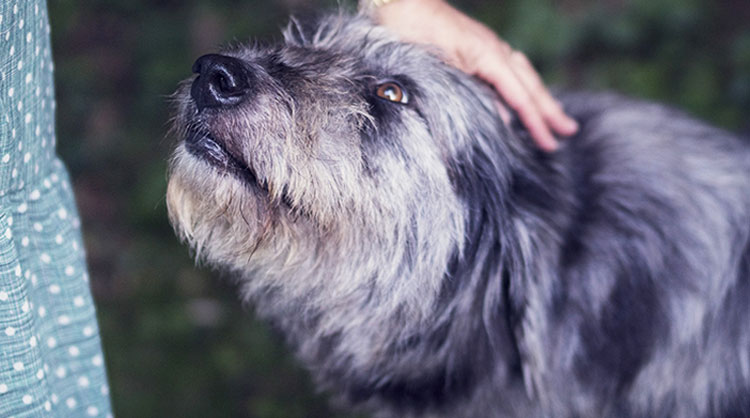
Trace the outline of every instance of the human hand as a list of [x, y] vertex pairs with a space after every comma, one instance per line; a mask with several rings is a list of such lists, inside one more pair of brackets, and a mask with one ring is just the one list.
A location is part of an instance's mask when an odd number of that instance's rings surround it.
[[552, 132], [565, 136], [574, 134], [578, 129], [577, 123], [565, 114], [560, 104], [553, 98], [540, 77], [524, 54], [514, 50], [485, 26], [452, 7], [443, 0], [396, 0], [371, 10], [376, 22], [394, 31], [403, 41], [434, 45], [442, 51], [449, 63], [469, 74], [477, 76], [492, 85], [508, 105], [516, 112], [538, 146], [545, 151], [554, 151], [558, 144]]

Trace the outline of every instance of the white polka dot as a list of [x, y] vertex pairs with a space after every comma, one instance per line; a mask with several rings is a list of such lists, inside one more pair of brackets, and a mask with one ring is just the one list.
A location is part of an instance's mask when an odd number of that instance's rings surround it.
[[99, 409], [94, 406], [89, 406], [87, 409], [87, 414], [90, 416], [97, 416], [99, 413]]
[[101, 366], [103, 363], [103, 359], [101, 355], [97, 355], [92, 358], [92, 364], [95, 366]]
[[25, 366], [23, 362], [15, 362], [13, 365], [14, 370], [19, 371], [20, 371], [24, 370]]
[[27, 405], [31, 404], [33, 400], [32, 396], [27, 394], [22, 397], [22, 402]]
[[28, 300], [25, 300], [22, 305], [21, 308], [21, 309], [23, 313], [28, 313], [30, 309], [29, 303]]
[[10, 326], [5, 329], [5, 334], [8, 336], [13, 336], [16, 334], [16, 330], [14, 327], [10, 327]]
[[[44, 317], [46, 316], [46, 308], [42, 306], [38, 308], [38, 315], [43, 318]], [[32, 281], [33, 279], [34, 275], [33, 277], [32, 275]]]
[[91, 326], [87, 326], [83, 328], [82, 332], [84, 336], [89, 337], [93, 335], [94, 334], [94, 330]]
[[55, 242], [59, 245], [63, 243], [63, 237], [59, 234], [55, 236]]
[[77, 403], [77, 401], [73, 398], [71, 397], [66, 400], [66, 404], [68, 408], [72, 409], [76, 407]]
[[[25, 164], [29, 162], [31, 158], [31, 154], [28, 152], [26, 153], [25, 154], [23, 159]], [[26, 123], [29, 123], [31, 119], [31, 115], [29, 114], [27, 114], [27, 118]], [[34, 200], [36, 199], [31, 199]]]
[[85, 306], [84, 305], [84, 301], [83, 297], [79, 296], [76, 296], [73, 300], [74, 306], [79, 307]]
[[17, 277], [21, 277], [22, 275], [22, 270], [19, 264], [14, 268], [14, 272]]
[[12, 232], [10, 228], [7, 228], [5, 232], [5, 237], [8, 239], [12, 239]]
[[75, 272], [75, 270], [72, 266], [68, 265], [69, 266], [66, 266], [64, 271], [67, 276], [73, 276]]
[[[38, 200], [40, 197], [40, 192], [37, 188], [30, 193], [29, 198], [32, 200]], [[24, 162], [26, 162], [28, 161], [26, 157], [27, 156], [28, 156], [30, 160], [30, 155], [28, 152], [24, 158]]]
[[0, 385], [0, 394], [3, 394], [7, 392], [8, 391], [8, 387], [7, 384], [3, 384], [5, 383], [1, 384]]
[[80, 351], [77, 346], [70, 346], [68, 350], [69, 354], [74, 357], [78, 356], [80, 353]]
[[32, 34], [31, 32], [27, 32], [26, 41], [27, 43], [31, 42], [32, 38]]
[[55, 375], [59, 378], [64, 378], [66, 375], [66, 370], [64, 367], [60, 366], [55, 371]]
[[54, 183], [58, 182], [59, 180], [59, 176], [57, 174], [53, 173], [50, 177], [51, 181]]
[[107, 396], [109, 393], [109, 387], [105, 384], [106, 385], [102, 385], [100, 391], [103, 396]]
[[40, 255], [40, 259], [43, 263], [47, 264], [51, 262], [51, 258], [48, 253], [43, 253]]
[[61, 325], [69, 325], [71, 322], [70, 317], [69, 317], [66, 315], [60, 315], [57, 319], [58, 324]]
[[56, 284], [53, 284], [49, 286], [49, 292], [52, 294], [58, 294], [62, 291], [61, 290], [60, 286]]
[[[8, 96], [12, 98], [14, 95], [15, 91], [13, 87], [10, 87], [8, 90]], [[12, 46], [11, 51], [13, 51], [13, 47]]]
[[21, 60], [19, 60], [17, 64], [17, 69], [20, 71], [23, 67], [23, 61]]
[[12, 173], [11, 171], [11, 176], [12, 178], [16, 178], [18, 174], [18, 172], [16, 168], [13, 168]]
[[18, 28], [21, 29], [24, 27], [24, 23], [25, 23], [24, 19], [20, 19], [18, 24]]
[[9, 297], [7, 292], [5, 291], [0, 291], [0, 301], [7, 301]]
[[89, 379], [85, 376], [82, 376], [78, 378], [77, 382], [80, 387], [85, 388], [89, 386], [90, 384], [90, 383]]
[[31, 73], [27, 73], [26, 77], [25, 78], [25, 83], [28, 84], [32, 81], [33, 78]]
[[49, 400], [44, 403], [44, 407], [45, 411], [50, 412], [52, 407], [52, 406]]
[[28, 209], [28, 205], [24, 202], [25, 203], [21, 203], [17, 208], [17, 211], [20, 213], [25, 213]]
[[17, 14], [18, 12], [18, 5], [16, 4], [14, 4], [13, 10], [13, 14]]
[[27, 237], [23, 237], [21, 241], [22, 246], [25, 247], [29, 245], [29, 238]]
[[36, 374], [36, 377], [40, 380], [42, 380], [44, 377], [44, 372], [41, 368]]
[[61, 208], [58, 210], [58, 214], [59, 218], [64, 219], [66, 219], [68, 215], [67, 211], [65, 208]]
[[37, 346], [37, 340], [36, 336], [32, 336], [29, 340], [29, 344], [32, 348]]
[[13, 224], [13, 217], [11, 216], [9, 216], [7, 220], [8, 226], [12, 226]]
[[41, 232], [43, 230], [43, 226], [41, 225], [42, 224], [37, 222], [33, 224], [33, 229], [38, 232]]
[[49, 348], [53, 348], [57, 346], [57, 342], [55, 338], [53, 337], [49, 337], [47, 340], [47, 345]]

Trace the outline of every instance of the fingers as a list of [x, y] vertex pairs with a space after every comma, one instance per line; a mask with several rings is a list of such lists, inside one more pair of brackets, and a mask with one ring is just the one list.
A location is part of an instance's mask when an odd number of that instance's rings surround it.
[[545, 121], [556, 133], [567, 136], [575, 133], [578, 128], [576, 121], [566, 115], [558, 101], [553, 97], [545, 86], [542, 80], [526, 56], [523, 53], [516, 51], [511, 52], [510, 60], [514, 71], [518, 76], [535, 102]]
[[484, 55], [477, 68], [477, 75], [492, 85], [506, 102], [518, 115], [521, 121], [527, 129], [538, 146], [545, 151], [553, 151], [557, 149], [558, 144], [549, 128], [537, 101], [532, 96], [532, 92], [522, 80], [520, 76], [511, 68], [509, 57], [505, 57], [498, 51], [490, 55]]
[[554, 136], [553, 132], [563, 136], [573, 135], [578, 129], [578, 125], [573, 119], [566, 115], [563, 109], [544, 85], [543, 81], [524, 54], [513, 50], [507, 44], [492, 34], [494, 47], [490, 48], [485, 47], [471, 62], [472, 55], [463, 57], [465, 61], [464, 66], [473, 69], [471, 72], [493, 85], [501, 96], [518, 115], [522, 123], [526, 127], [537, 146], [546, 151], [552, 151], [557, 149], [558, 143]]

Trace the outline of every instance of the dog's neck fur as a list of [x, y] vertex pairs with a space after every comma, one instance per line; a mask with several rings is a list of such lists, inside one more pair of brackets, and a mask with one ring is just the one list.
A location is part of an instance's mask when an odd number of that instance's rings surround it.
[[[534, 149], [525, 132], [516, 126], [507, 126], [495, 116], [498, 137], [479, 139], [452, 168], [451, 176], [456, 191], [465, 205], [465, 239], [449, 262], [431, 321], [421, 326], [405, 340], [392, 340], [379, 360], [356, 373], [350, 363], [336, 362], [339, 366], [322, 373], [346, 389], [349, 400], [357, 403], [379, 398], [401, 408], [442, 408], [476, 396], [474, 389], [487, 379], [493, 380], [506, 397], [525, 387], [529, 397], [533, 397], [538, 385], [535, 365], [542, 362], [534, 357], [542, 349], [533, 345], [542, 343], [527, 332], [535, 312], [532, 300], [540, 300], [540, 295], [529, 296], [527, 292], [545, 292], [533, 284], [541, 273], [552, 270], [547, 264], [558, 261], [538, 258], [539, 253], [554, 254], [543, 249], [558, 243], [549, 222], [566, 222], [559, 217], [561, 202], [554, 189], [562, 189], [565, 178], [555, 173], [554, 160]], [[497, 155], [505, 155], [509, 164], [499, 165]], [[331, 365], [331, 361], [319, 358], [310, 363]], [[315, 350], [325, 357], [336, 351]]]

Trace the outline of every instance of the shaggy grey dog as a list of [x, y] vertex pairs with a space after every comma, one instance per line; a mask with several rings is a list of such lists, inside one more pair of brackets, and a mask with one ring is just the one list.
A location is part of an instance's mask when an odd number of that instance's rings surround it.
[[518, 123], [503, 124], [492, 91], [416, 46], [400, 43], [364, 18], [336, 15], [307, 24], [291, 24], [281, 45], [242, 47], [199, 58], [192, 69], [199, 74], [178, 90], [177, 130], [181, 138], [171, 162], [168, 195], [169, 214], [177, 231], [201, 259], [238, 277], [242, 295], [280, 329], [320, 384], [349, 403], [388, 417], [750, 417], [750, 147], [737, 137], [662, 106], [606, 94], [575, 93], [559, 95], [566, 110], [580, 121], [581, 131], [554, 154], [539, 153]]

